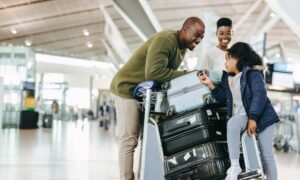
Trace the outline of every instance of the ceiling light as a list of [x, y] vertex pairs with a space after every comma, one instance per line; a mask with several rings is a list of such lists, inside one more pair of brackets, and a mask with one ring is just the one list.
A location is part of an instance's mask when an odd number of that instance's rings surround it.
[[87, 42], [87, 46], [88, 48], [92, 48], [93, 46], [94, 45], [90, 42]]
[[97, 81], [99, 78], [99, 74], [97, 72], [94, 76]]
[[276, 53], [275, 55], [278, 59], [281, 55], [279, 53]]
[[17, 34], [19, 32], [14, 28], [12, 28], [11, 31], [12, 34]]
[[86, 29], [84, 29], [83, 32], [84, 36], [89, 36], [90, 34], [88, 30]]
[[27, 46], [31, 46], [32, 44], [32, 42], [28, 39], [25, 40], [25, 45]]
[[276, 15], [273, 11], [271, 14], [270, 12], [270, 17], [274, 18]]

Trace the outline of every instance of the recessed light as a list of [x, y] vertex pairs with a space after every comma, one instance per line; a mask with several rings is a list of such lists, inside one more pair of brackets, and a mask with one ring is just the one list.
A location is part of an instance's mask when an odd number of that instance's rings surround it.
[[14, 28], [12, 28], [11, 31], [12, 34], [17, 34], [19, 32]]
[[33, 43], [29, 40], [27, 38], [25, 41], [25, 45], [27, 46], [31, 46], [32, 44]]
[[90, 42], [87, 42], [87, 46], [88, 48], [92, 48], [93, 46], [94, 45]]
[[83, 32], [84, 36], [89, 36], [90, 34], [88, 30], [86, 29], [84, 29]]

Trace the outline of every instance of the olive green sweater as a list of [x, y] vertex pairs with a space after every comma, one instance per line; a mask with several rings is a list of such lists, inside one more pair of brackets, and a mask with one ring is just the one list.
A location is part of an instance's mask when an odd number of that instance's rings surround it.
[[155, 80], [161, 83], [165, 82], [185, 74], [187, 73], [184, 71], [177, 71], [177, 70], [181, 63], [185, 54], [186, 49], [179, 49], [179, 36], [177, 31], [172, 31], [163, 31], [156, 34], [149, 39], [140, 47], [136, 51], [125, 65], [118, 71], [114, 77], [110, 86], [111, 92], [121, 97], [126, 98], [134, 98], [132, 94], [135, 87], [140, 83], [146, 80]]

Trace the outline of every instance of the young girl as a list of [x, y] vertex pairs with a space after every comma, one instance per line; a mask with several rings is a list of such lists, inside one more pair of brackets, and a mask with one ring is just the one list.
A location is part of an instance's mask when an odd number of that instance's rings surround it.
[[262, 157], [262, 162], [264, 170], [268, 180], [277, 180], [277, 170], [273, 152], [273, 143], [275, 123], [279, 121], [278, 117], [267, 96], [262, 70], [263, 64], [262, 60], [252, 48], [247, 44], [242, 42], [238, 42], [231, 47], [227, 52], [225, 66], [227, 72], [224, 71], [221, 83], [217, 85], [213, 84], [205, 74], [201, 74], [199, 78], [202, 83], [207, 85], [211, 90], [214, 97], [221, 103], [226, 103], [227, 107], [227, 139], [231, 166], [228, 170], [226, 180], [236, 180], [239, 173], [241, 173], [241, 169], [239, 164], [240, 146], [240, 134], [246, 129], [250, 135], [257, 133], [259, 147]]
[[218, 39], [218, 44], [215, 46], [209, 49], [205, 54], [201, 62], [200, 67], [202, 69], [225, 70], [223, 63], [225, 59], [225, 54], [228, 48], [228, 46], [231, 40], [232, 30], [232, 23], [231, 19], [225, 17], [221, 18], [217, 21], [217, 30], [216, 35]]

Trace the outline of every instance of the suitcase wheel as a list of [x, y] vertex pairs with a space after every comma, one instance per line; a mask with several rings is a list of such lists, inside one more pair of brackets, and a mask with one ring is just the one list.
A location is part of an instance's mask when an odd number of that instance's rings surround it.
[[210, 94], [207, 94], [203, 96], [203, 100], [205, 105], [211, 104], [212, 102], [212, 98]]
[[162, 84], [161, 87], [162, 89], [167, 90], [170, 88], [170, 82], [166, 82]]
[[172, 107], [171, 107], [166, 111], [166, 115], [169, 117], [174, 115], [175, 113], [175, 109]]

